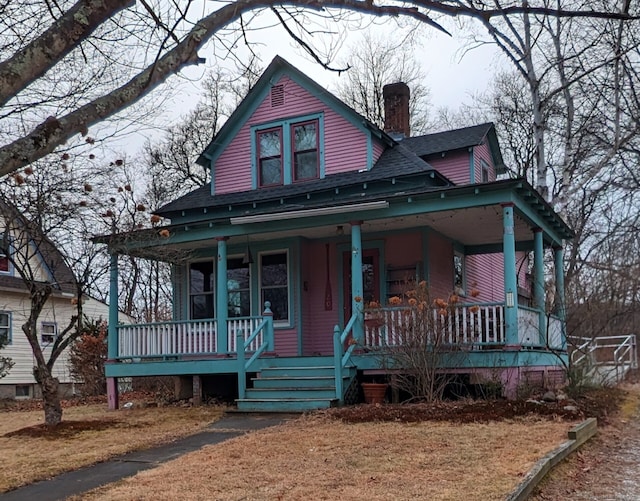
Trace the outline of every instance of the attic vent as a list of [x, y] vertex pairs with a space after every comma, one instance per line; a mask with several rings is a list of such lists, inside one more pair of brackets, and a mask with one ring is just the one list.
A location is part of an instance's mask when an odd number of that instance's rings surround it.
[[284, 90], [283, 85], [276, 85], [271, 88], [271, 107], [283, 106], [284, 102]]

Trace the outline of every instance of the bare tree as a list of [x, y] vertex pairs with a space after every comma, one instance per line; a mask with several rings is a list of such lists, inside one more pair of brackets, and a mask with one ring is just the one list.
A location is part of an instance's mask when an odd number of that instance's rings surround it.
[[431, 126], [429, 114], [429, 90], [424, 83], [426, 77], [419, 64], [413, 56], [413, 50], [417, 45], [412, 32], [399, 39], [392, 39], [367, 31], [358, 42], [350, 46], [349, 54], [340, 60], [341, 65], [349, 68], [341, 77], [337, 86], [337, 94], [340, 98], [373, 123], [383, 128], [385, 119], [383, 92], [384, 85], [401, 81], [408, 85], [411, 93], [410, 106], [410, 125], [412, 134], [425, 133]]
[[[278, 1], [238, 0], [225, 4], [205, 3], [205, 10], [195, 13], [192, 1], [184, 0], [170, 4], [158, 0], [141, 2], [138, 7], [130, 0], [82, 0], [51, 3], [41, 0], [33, 4], [29, 13], [18, 16], [18, 24], [3, 31], [0, 46], [7, 48], [10, 57], [0, 62], [0, 102], [6, 119], [17, 117], [21, 127], [1, 127], [5, 143], [0, 149], [0, 175], [11, 173], [45, 156], [77, 134], [87, 134], [89, 127], [129, 107], [185, 67], [202, 63], [198, 51], [211, 40], [232, 54], [236, 45], [246, 39], [252, 13], [271, 6], [284, 30], [318, 60], [328, 66], [313, 47], [314, 30], [309, 25], [309, 15], [339, 21], [350, 11], [378, 16], [406, 16], [417, 20], [432, 28], [446, 31], [434, 16], [462, 16], [482, 20], [523, 14], [540, 16], [630, 19], [630, 14], [604, 6], [602, 10], [550, 8], [545, 2], [535, 5], [514, 3], [490, 7], [483, 3], [471, 2], [467, 4], [451, 0], [379, 3], [354, 0], [335, 0], [319, 3], [306, 0], [293, 0], [285, 7]], [[53, 87], [45, 80], [65, 73], [73, 82], [74, 70], [61, 71], [67, 63], [93, 60], [89, 55], [110, 63], [107, 84], [85, 89], [86, 93], [74, 93], [60, 106], [50, 106], [55, 97], [45, 93], [50, 89], [64, 89], [67, 80]], [[43, 104], [43, 109], [30, 109], [29, 120], [23, 118], [25, 98], [36, 88], [36, 101]], [[1, 19], [13, 19], [3, 14], [15, 13], [11, 3], [2, 5]], [[101, 65], [97, 63], [94, 74], [98, 75]]]

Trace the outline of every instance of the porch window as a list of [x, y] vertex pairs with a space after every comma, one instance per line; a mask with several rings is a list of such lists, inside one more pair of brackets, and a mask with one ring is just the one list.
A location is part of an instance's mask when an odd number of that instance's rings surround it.
[[289, 321], [289, 299], [288, 276], [288, 253], [286, 251], [276, 253], [260, 254], [260, 277], [261, 291], [260, 296], [262, 305], [266, 301], [270, 301], [274, 321], [285, 323]]
[[259, 172], [260, 186], [278, 185], [283, 183], [282, 174], [282, 128], [279, 127], [267, 130], [258, 132], [259, 162]]
[[12, 338], [11, 333], [11, 312], [0, 312], [0, 339], [8, 344], [11, 343]]
[[40, 335], [41, 339], [41, 344], [48, 345], [54, 342], [57, 336], [57, 324], [54, 322], [42, 322], [41, 327], [41, 331]]
[[293, 177], [294, 181], [313, 179], [318, 178], [318, 137], [317, 130], [319, 121], [315, 120], [310, 122], [299, 124], [293, 124], [292, 129], [293, 165]]
[[228, 299], [228, 317], [246, 317], [251, 315], [250, 288], [250, 268], [248, 263], [243, 263], [243, 258], [229, 258], [227, 262], [227, 277]]
[[465, 295], [465, 268], [464, 255], [458, 252], [454, 252], [453, 259], [453, 268], [454, 272], [453, 283], [453, 288], [455, 293], [461, 295]]
[[191, 319], [215, 318], [214, 301], [214, 293], [215, 285], [212, 261], [204, 261], [191, 263], [189, 269], [190, 316]]

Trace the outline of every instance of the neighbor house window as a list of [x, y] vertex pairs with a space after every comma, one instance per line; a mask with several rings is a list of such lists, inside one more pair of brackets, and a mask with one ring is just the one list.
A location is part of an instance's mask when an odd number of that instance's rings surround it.
[[57, 336], [57, 324], [53, 322], [43, 322], [41, 325], [41, 344], [50, 344], [54, 342]]
[[[9, 258], [6, 253], [2, 250], [0, 250], [0, 274], [9, 274], [12, 272], [11, 265]], [[0, 249], [5, 249], [7, 248], [11, 249], [11, 242], [5, 241], [5, 234], [0, 234]]]
[[276, 253], [260, 254], [260, 284], [261, 290], [260, 297], [262, 306], [268, 300], [271, 304], [271, 308], [274, 321], [284, 323], [289, 321], [289, 296], [288, 255], [286, 251]]
[[11, 343], [11, 313], [7, 312], [0, 312], [0, 338], [7, 343]]
[[244, 317], [251, 316], [251, 303], [250, 299], [251, 295], [250, 284], [250, 265], [247, 263], [243, 263], [243, 258], [229, 258], [227, 262], [227, 277], [228, 299], [228, 317]]
[[305, 123], [292, 125], [292, 135], [293, 161], [293, 180], [296, 181], [318, 178], [318, 120]]
[[15, 388], [15, 397], [18, 398], [28, 398], [32, 395], [30, 395], [31, 386], [29, 385], [16, 385]]
[[462, 253], [454, 252], [453, 260], [454, 278], [454, 292], [457, 294], [465, 294], [465, 274], [464, 257]]
[[283, 183], [282, 150], [282, 127], [275, 128], [258, 132], [258, 152], [259, 182], [260, 186], [278, 185]]
[[252, 127], [252, 145], [255, 161], [253, 186], [258, 187], [265, 187], [290, 184], [294, 182], [311, 180], [324, 177], [323, 162], [323, 113], [319, 113], [311, 115], [283, 120]]
[[189, 267], [189, 285], [190, 307], [190, 319], [197, 319], [214, 318], [214, 292], [215, 286], [213, 270], [213, 261], [193, 262]]

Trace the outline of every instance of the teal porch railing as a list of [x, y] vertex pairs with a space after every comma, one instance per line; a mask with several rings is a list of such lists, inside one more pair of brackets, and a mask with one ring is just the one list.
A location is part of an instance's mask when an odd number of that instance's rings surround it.
[[355, 343], [350, 343], [346, 351], [344, 348], [346, 342], [350, 334], [352, 334], [353, 328], [358, 319], [359, 312], [354, 313], [342, 332], [338, 325], [335, 325], [333, 337], [334, 358], [335, 378], [335, 393], [340, 405], [344, 404], [344, 371], [348, 361], [355, 347]]
[[[236, 332], [236, 347], [242, 349], [237, 349], [238, 375], [238, 391], [239, 399], [244, 399], [246, 396], [246, 375], [250, 370], [254, 362], [264, 353], [268, 351], [273, 351], [274, 347], [273, 313], [270, 308], [270, 302], [266, 301], [262, 321], [258, 323], [250, 334], [246, 337], [244, 332]], [[247, 361], [246, 354], [251, 353], [250, 357]]]

